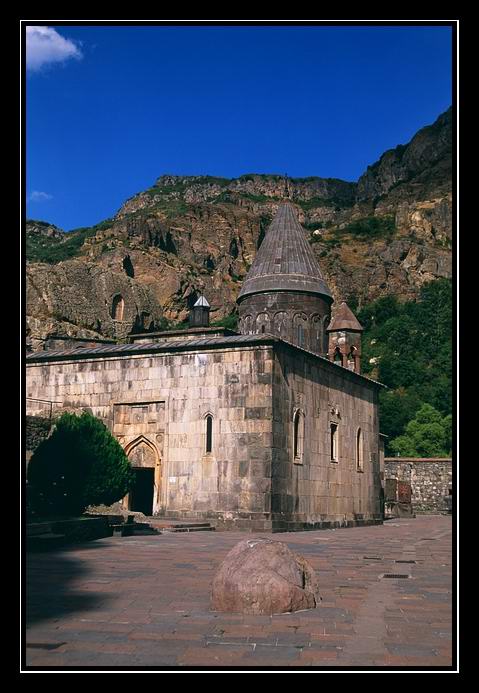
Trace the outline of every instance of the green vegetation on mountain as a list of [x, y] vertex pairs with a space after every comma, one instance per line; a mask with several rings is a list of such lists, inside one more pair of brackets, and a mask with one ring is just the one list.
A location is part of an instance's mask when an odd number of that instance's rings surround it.
[[[394, 452], [393, 440], [407, 432], [407, 426], [414, 418], [424, 404], [430, 405], [444, 418], [452, 413], [452, 281], [440, 278], [423, 286], [418, 300], [400, 303], [395, 296], [389, 295], [365, 306], [356, 315], [365, 329], [363, 340], [362, 372], [387, 385], [389, 389], [380, 393], [380, 430], [388, 436], [387, 452]], [[449, 440], [441, 449], [447, 451], [451, 445]]]
[[395, 218], [391, 215], [384, 216], [371, 216], [356, 220], [348, 224], [338, 231], [342, 234], [348, 233], [352, 235], [366, 240], [372, 238], [386, 237], [392, 235], [395, 230]]
[[211, 323], [211, 327], [223, 327], [235, 331], [238, 329], [238, 313], [233, 313], [220, 320]]
[[[106, 220], [91, 227], [83, 227], [67, 232], [63, 232], [62, 237], [58, 235], [50, 236], [42, 234], [26, 234], [26, 256], [28, 261], [55, 264], [78, 256], [86, 239], [95, 235], [100, 231], [113, 227], [113, 221]], [[33, 224], [47, 227], [50, 225], [43, 223], [29, 221], [28, 219], [27, 224]]]

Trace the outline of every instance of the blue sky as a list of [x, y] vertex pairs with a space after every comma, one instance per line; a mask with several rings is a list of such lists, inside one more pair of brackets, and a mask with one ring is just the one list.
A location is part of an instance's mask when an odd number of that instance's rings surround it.
[[235, 177], [247, 173], [286, 173], [293, 178], [314, 175], [355, 181], [386, 149], [408, 142], [418, 129], [432, 122], [452, 104], [451, 28], [438, 26], [273, 27], [167, 26], [82, 26], [28, 28], [26, 91], [26, 151], [27, 217], [49, 221], [67, 230], [96, 223], [113, 215], [127, 198], [148, 187], [163, 173]]

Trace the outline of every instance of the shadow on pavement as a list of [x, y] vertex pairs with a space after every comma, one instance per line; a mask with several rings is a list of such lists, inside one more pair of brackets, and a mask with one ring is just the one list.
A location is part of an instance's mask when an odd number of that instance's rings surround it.
[[104, 594], [96, 594], [78, 591], [71, 587], [72, 580], [86, 575], [88, 571], [87, 563], [72, 557], [73, 550], [89, 550], [102, 549], [101, 545], [95, 542], [70, 545], [54, 551], [27, 553], [25, 559], [26, 564], [25, 577], [25, 591], [24, 612], [27, 626], [49, 619], [63, 617], [68, 614], [80, 611], [94, 610], [98, 608], [99, 604], [108, 600], [108, 596]]

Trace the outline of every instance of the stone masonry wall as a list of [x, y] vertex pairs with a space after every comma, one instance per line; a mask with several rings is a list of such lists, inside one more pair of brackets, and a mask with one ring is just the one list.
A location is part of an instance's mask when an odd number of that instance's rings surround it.
[[25, 446], [26, 452], [31, 454], [37, 448], [40, 443], [48, 437], [51, 427], [51, 423], [49, 418], [38, 416], [26, 416], [25, 421]]
[[448, 496], [453, 483], [452, 460], [447, 458], [385, 458], [385, 479], [395, 479], [411, 484], [413, 512], [444, 512], [448, 509], [444, 498]]
[[[313, 356], [304, 355], [300, 360], [291, 348], [279, 348], [274, 368], [273, 427], [273, 461], [272, 504], [274, 526], [289, 529], [350, 525], [366, 522], [381, 521], [381, 486], [379, 452], [379, 434], [376, 386], [360, 380], [348, 371], [335, 367]], [[295, 412], [299, 409], [304, 415], [304, 448], [301, 462], [294, 459], [293, 441]], [[331, 461], [330, 423], [338, 424], [338, 462]], [[362, 471], [358, 471], [357, 450], [357, 430], [362, 430]]]
[[[27, 393], [29, 397], [63, 402], [61, 409], [72, 411], [87, 409], [103, 420], [127, 451], [133, 452], [141, 444], [147, 452], [142, 459], [156, 458], [154, 514], [186, 518], [216, 518], [220, 524], [256, 530], [270, 530], [272, 439], [272, 403], [271, 386], [273, 363], [272, 346], [257, 346], [195, 351], [63, 360], [27, 365]], [[206, 452], [206, 414], [213, 415], [213, 444], [211, 454]], [[29, 400], [29, 414], [38, 414], [38, 403]]]

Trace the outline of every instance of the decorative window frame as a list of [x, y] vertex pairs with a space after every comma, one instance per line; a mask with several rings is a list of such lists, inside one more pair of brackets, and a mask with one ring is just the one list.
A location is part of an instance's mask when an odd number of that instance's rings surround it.
[[309, 349], [309, 324], [308, 315], [303, 312], [298, 312], [293, 315], [293, 323], [292, 321], [294, 338], [297, 342], [299, 347], [305, 349]]
[[303, 409], [299, 408], [295, 408], [293, 412], [293, 463], [299, 465], [304, 465], [304, 452], [305, 430], [305, 414]]
[[[330, 463], [339, 464], [339, 425], [338, 421], [330, 420], [329, 425], [329, 432], [330, 454]], [[334, 435], [333, 432], [333, 425], [334, 427]]]
[[356, 445], [355, 447], [356, 451], [356, 471], [359, 473], [364, 473], [364, 437], [363, 432], [361, 427], [358, 427], [356, 431], [356, 437], [355, 441]]
[[[213, 456], [214, 442], [214, 425], [215, 415], [210, 411], [206, 411], [203, 416], [204, 425], [203, 442], [202, 449], [203, 447], [203, 457], [209, 457]], [[208, 441], [208, 420], [212, 421], [211, 422], [210, 437], [210, 441]], [[210, 442], [210, 448], [208, 451], [208, 442]]]

